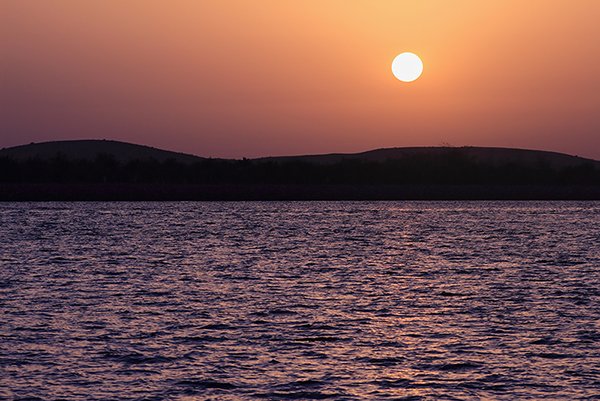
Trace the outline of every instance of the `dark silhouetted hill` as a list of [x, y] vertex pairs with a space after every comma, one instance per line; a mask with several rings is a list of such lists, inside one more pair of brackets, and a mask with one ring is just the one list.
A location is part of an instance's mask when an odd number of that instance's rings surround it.
[[8, 148], [0, 149], [0, 157], [9, 157], [18, 160], [36, 159], [49, 160], [57, 157], [61, 157], [70, 160], [93, 160], [102, 155], [108, 155], [116, 160], [120, 162], [127, 162], [137, 160], [150, 160], [165, 161], [171, 159], [183, 163], [192, 163], [203, 159], [192, 155], [163, 150], [147, 146], [111, 140], [70, 140], [66, 141], [58, 141], [35, 143]]
[[204, 158], [115, 141], [62, 141], [21, 146], [0, 150], [0, 200], [219, 200], [304, 199], [600, 199], [600, 162], [553, 152], [504, 148], [454, 147], [433, 147], [380, 149], [362, 153], [296, 156], [236, 160]]
[[543, 165], [554, 168], [560, 168], [577, 166], [587, 162], [600, 166], [600, 161], [578, 157], [556, 152], [523, 149], [490, 147], [403, 147], [401, 148], [386, 148], [357, 153], [336, 153], [332, 154], [271, 157], [263, 158], [257, 160], [283, 162], [306, 162], [320, 164], [334, 164], [346, 160], [358, 160], [372, 162], [383, 162], [391, 160], [439, 157], [445, 157], [449, 154], [460, 155], [473, 161], [493, 165], [499, 165], [512, 164], [524, 166], [532, 166]]

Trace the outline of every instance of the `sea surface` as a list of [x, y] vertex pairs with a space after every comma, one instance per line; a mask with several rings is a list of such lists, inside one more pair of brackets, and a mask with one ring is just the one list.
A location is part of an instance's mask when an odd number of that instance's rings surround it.
[[0, 400], [443, 400], [600, 400], [600, 202], [262, 202], [187, 203], [0, 203]]

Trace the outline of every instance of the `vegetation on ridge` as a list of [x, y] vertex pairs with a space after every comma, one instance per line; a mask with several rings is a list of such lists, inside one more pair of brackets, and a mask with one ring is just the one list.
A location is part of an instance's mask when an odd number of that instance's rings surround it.
[[488, 163], [473, 158], [458, 149], [450, 149], [440, 154], [417, 154], [396, 159], [387, 159], [380, 161], [344, 158], [330, 164], [319, 164], [300, 159], [265, 159], [247, 160], [199, 159], [191, 163], [169, 159], [165, 160], [145, 159], [122, 161], [109, 154], [100, 154], [93, 159], [69, 159], [59, 154], [49, 159], [38, 158], [18, 159], [7, 156], [0, 156], [0, 182], [24, 183], [99, 183], [103, 182], [124, 183], [228, 184], [350, 184], [355, 185], [418, 184], [536, 184], [569, 185], [573, 184], [600, 185], [600, 168], [594, 163], [583, 160], [581, 164], [558, 167], [549, 165], [541, 161], [536, 164], [513, 163]]

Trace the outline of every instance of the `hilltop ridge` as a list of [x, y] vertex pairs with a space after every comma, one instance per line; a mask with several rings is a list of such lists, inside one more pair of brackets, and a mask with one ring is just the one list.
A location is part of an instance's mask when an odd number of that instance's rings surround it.
[[557, 152], [514, 148], [492, 147], [477, 147], [473, 146], [455, 147], [443, 146], [445, 147], [406, 147], [382, 148], [356, 153], [335, 153], [318, 155], [285, 156], [261, 158], [257, 160], [285, 162], [290, 161], [300, 161], [321, 164], [330, 164], [339, 162], [343, 160], [360, 160], [374, 162], [382, 162], [388, 160], [419, 157], [425, 156], [430, 157], [442, 156], [450, 154], [459, 154], [481, 163], [488, 163], [496, 165], [510, 163], [530, 165], [545, 164], [557, 168], [579, 165], [583, 163], [591, 163], [600, 165], [600, 161], [580, 157]]
[[[355, 153], [339, 153], [304, 155], [260, 157], [248, 159], [260, 162], [302, 162], [318, 164], [333, 164], [345, 160], [358, 160], [370, 162], [383, 162], [387, 160], [421, 157], [433, 157], [451, 154], [459, 154], [481, 163], [488, 163], [496, 165], [510, 163], [526, 165], [535, 165], [544, 164], [551, 167], [560, 168], [589, 163], [600, 166], [600, 161], [580, 157], [557, 152], [513, 148], [464, 146], [466, 147], [404, 147], [382, 148]], [[70, 160], [76, 160], [81, 159], [92, 160], [101, 155], [110, 155], [120, 162], [126, 162], [134, 160], [147, 160], [152, 159], [163, 162], [170, 159], [183, 163], [193, 163], [208, 159], [207, 158], [190, 154], [175, 152], [147, 146], [112, 140], [66, 140], [34, 143], [0, 149], [0, 156], [21, 160], [36, 158], [47, 160], [59, 155]]]
[[179, 162], [190, 163], [202, 160], [204, 158], [188, 154], [164, 150], [148, 146], [112, 140], [66, 140], [62, 141], [53, 141], [27, 144], [13, 147], [0, 149], [0, 157], [8, 157], [19, 160], [23, 160], [37, 158], [43, 160], [47, 160], [59, 156], [71, 160], [92, 160], [101, 155], [110, 155], [120, 162], [126, 162], [134, 160], [146, 160], [153, 159], [159, 161], [165, 161], [171, 159]]

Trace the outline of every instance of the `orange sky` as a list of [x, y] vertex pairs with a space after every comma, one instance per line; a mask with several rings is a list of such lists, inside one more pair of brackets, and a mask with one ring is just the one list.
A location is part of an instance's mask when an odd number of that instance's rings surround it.
[[[122, 140], [207, 156], [231, 157], [359, 151], [382, 147], [444, 144], [519, 147], [561, 151], [600, 159], [600, 0], [589, 0], [217, 0], [0, 0], [0, 147], [56, 139], [101, 138]], [[390, 72], [392, 58], [404, 51], [419, 53], [426, 67], [422, 78], [411, 84], [400, 83]]]

